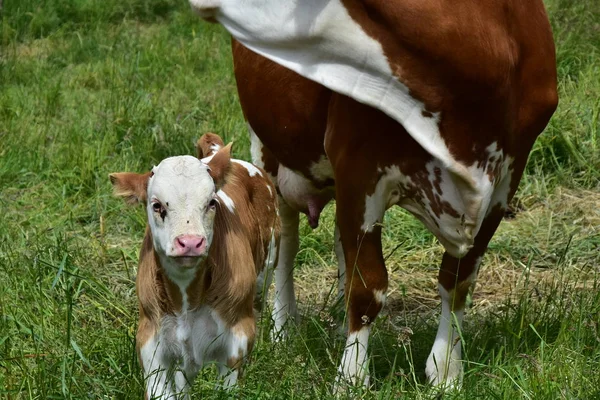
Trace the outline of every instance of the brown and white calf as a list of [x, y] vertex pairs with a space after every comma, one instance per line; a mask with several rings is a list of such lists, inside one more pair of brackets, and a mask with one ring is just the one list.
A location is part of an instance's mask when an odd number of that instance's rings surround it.
[[336, 246], [348, 313], [348, 343], [339, 367], [339, 379], [359, 383], [368, 383], [367, 349], [370, 326], [383, 306], [389, 282], [380, 243], [384, 211], [395, 204], [405, 208], [425, 224], [445, 248], [438, 280], [443, 309], [438, 331], [425, 371], [434, 384], [457, 384], [462, 378], [461, 344], [458, 333], [468, 289], [475, 280], [482, 257], [521, 178], [532, 145], [549, 120], [557, 105], [557, 82], [554, 45], [550, 25], [541, 0], [454, 1], [442, 0], [190, 0], [193, 9], [205, 19], [221, 23], [235, 38], [233, 54], [240, 101], [251, 130], [254, 162], [261, 161], [277, 183], [281, 196], [282, 240], [276, 274], [276, 307], [282, 314], [275, 327], [283, 326], [288, 315], [295, 313], [292, 273], [293, 263], [298, 247], [298, 212], [306, 213], [312, 227], [317, 225], [320, 210], [334, 196], [336, 200]]
[[131, 202], [142, 202], [146, 204], [148, 223], [141, 251], [136, 284], [140, 316], [137, 337], [137, 350], [147, 381], [146, 397], [168, 398], [186, 395], [199, 369], [210, 362], [215, 362], [227, 388], [236, 383], [243, 360], [252, 348], [256, 329], [253, 307], [257, 278], [266, 263], [273, 263], [279, 232], [275, 188], [262, 170], [244, 161], [230, 159], [231, 144], [225, 147], [218, 135], [206, 134], [198, 142], [198, 156], [208, 156], [202, 160], [191, 156], [178, 156], [165, 159], [148, 174], [116, 173], [109, 175], [116, 194]]

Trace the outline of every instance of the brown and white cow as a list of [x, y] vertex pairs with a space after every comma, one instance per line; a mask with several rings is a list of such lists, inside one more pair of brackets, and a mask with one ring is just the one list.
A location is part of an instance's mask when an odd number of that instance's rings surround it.
[[138, 355], [147, 379], [146, 398], [170, 398], [187, 393], [200, 368], [211, 362], [216, 362], [226, 388], [236, 384], [243, 359], [253, 347], [256, 327], [253, 308], [257, 277], [265, 263], [274, 263], [279, 232], [275, 189], [262, 170], [244, 161], [230, 159], [231, 144], [225, 147], [218, 135], [206, 134], [198, 141], [198, 154], [203, 160], [190, 156], [168, 157], [146, 174], [116, 173], [109, 175], [116, 194], [132, 202], [146, 203], [148, 223], [141, 251], [136, 285], [140, 316], [137, 338]]
[[292, 274], [293, 260], [298, 247], [298, 212], [306, 212], [311, 226], [316, 226], [320, 210], [331, 197], [336, 198], [336, 244], [341, 276], [345, 275], [345, 293], [349, 326], [347, 345], [339, 367], [340, 382], [368, 383], [367, 347], [370, 327], [385, 301], [388, 282], [381, 246], [381, 224], [385, 210], [395, 204], [405, 208], [421, 220], [445, 247], [438, 281], [443, 310], [438, 331], [425, 371], [433, 384], [459, 384], [462, 378], [461, 345], [458, 336], [468, 290], [476, 278], [480, 261], [519, 182], [534, 141], [543, 130], [557, 106], [557, 83], [554, 46], [550, 26], [541, 0], [456, 1], [440, 0], [190, 0], [193, 9], [205, 19], [220, 22], [238, 42], [233, 44], [235, 71], [241, 103], [252, 133], [255, 163], [262, 159], [265, 169], [274, 177], [281, 195], [282, 240], [276, 275], [278, 310], [288, 314], [295, 313]]

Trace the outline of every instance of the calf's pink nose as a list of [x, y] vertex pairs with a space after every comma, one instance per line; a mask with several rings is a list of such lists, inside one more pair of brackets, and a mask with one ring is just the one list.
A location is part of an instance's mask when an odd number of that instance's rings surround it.
[[204, 254], [206, 246], [206, 239], [204, 236], [192, 235], [180, 235], [175, 240], [175, 252], [177, 256], [199, 256]]

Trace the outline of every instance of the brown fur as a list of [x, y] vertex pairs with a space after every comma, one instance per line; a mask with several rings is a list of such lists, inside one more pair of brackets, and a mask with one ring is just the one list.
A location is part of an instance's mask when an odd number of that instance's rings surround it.
[[[366, 1], [342, 0], [350, 15], [368, 35], [380, 42], [393, 72], [401, 77], [413, 96], [426, 104], [425, 117], [441, 112], [440, 131], [453, 156], [467, 165], [487, 162], [484, 149], [495, 141], [505, 154], [514, 158], [509, 201], [517, 188], [530, 150], [536, 138], [543, 130], [557, 106], [557, 84], [554, 49], [550, 26], [541, 1], [460, 2], [455, 4], [439, 0]], [[432, 158], [406, 131], [403, 126], [380, 111], [335, 93], [250, 51], [234, 40], [233, 45], [234, 70], [244, 115], [264, 146], [263, 161], [274, 166], [268, 169], [276, 176], [279, 163], [299, 172], [319, 188], [324, 184], [310, 174], [309, 166], [326, 153], [333, 167], [336, 189], [337, 215], [346, 261], [346, 292], [351, 332], [361, 328], [365, 319], [372, 322], [381, 308], [374, 299], [373, 290], [387, 289], [387, 275], [381, 249], [381, 227], [375, 227], [371, 233], [364, 235], [361, 229], [365, 194], [373, 194], [380, 168], [395, 164], [417, 184], [406, 192], [415, 202], [429, 201], [435, 214], [457, 212], [434, 195], [424, 166]], [[483, 254], [500, 221], [503, 210], [493, 210], [484, 221], [470, 252], [460, 260], [445, 253], [439, 277], [440, 284], [449, 291], [456, 289], [457, 305], [462, 306], [467, 292], [465, 280], [475, 271], [477, 258]]]
[[215, 145], [220, 148], [224, 146], [224, 143], [221, 138], [217, 135], [213, 133], [209, 132], [204, 134], [197, 142], [196, 146], [197, 152], [197, 156], [201, 159], [210, 155], [215, 151], [211, 147]]

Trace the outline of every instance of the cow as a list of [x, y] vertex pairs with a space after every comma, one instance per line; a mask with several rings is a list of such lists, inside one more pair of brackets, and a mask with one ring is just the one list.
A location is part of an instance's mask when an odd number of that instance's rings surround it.
[[136, 286], [139, 303], [139, 323], [136, 340], [138, 355], [146, 377], [146, 398], [170, 398], [189, 394], [190, 385], [200, 369], [209, 362], [216, 362], [225, 389], [236, 385], [244, 359], [252, 349], [256, 330], [254, 307], [257, 277], [265, 264], [274, 263], [279, 233], [275, 188], [263, 170], [247, 162], [230, 158], [231, 144], [225, 146], [218, 135], [206, 134], [197, 143], [199, 157], [178, 156], [165, 159], [146, 174], [122, 172], [109, 175], [116, 194], [133, 203], [143, 202], [146, 206], [148, 223], [140, 254]]
[[382, 219], [387, 208], [397, 204], [412, 213], [435, 235], [445, 249], [438, 277], [442, 311], [436, 338], [424, 369], [431, 384], [459, 388], [463, 377], [459, 331], [464, 317], [466, 295], [476, 279], [481, 260], [521, 179], [531, 148], [558, 105], [555, 50], [550, 25], [542, 1], [350, 0], [190, 0], [192, 9], [204, 19], [221, 24], [232, 34], [234, 66], [241, 105], [250, 129], [254, 162], [261, 161], [278, 186], [282, 224], [281, 246], [275, 277], [279, 312], [284, 313], [276, 328], [296, 313], [291, 275], [298, 244], [298, 212], [305, 213], [312, 228], [317, 225], [320, 211], [329, 200], [336, 198], [335, 246], [348, 320], [347, 342], [338, 370], [337, 384], [369, 385], [367, 352], [370, 328], [385, 302], [389, 283], [381, 246]]

